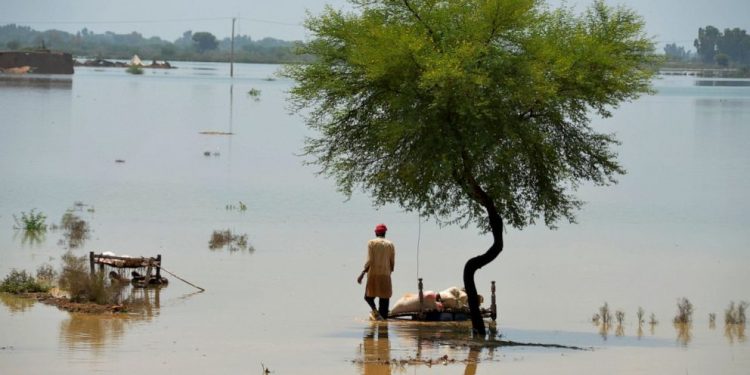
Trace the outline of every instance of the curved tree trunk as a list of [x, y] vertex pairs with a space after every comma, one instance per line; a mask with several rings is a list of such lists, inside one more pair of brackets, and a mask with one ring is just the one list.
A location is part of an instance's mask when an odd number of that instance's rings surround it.
[[503, 248], [502, 220], [493, 202], [479, 186], [475, 184], [475, 190], [476, 194], [482, 197], [481, 202], [486, 208], [493, 237], [493, 244], [484, 254], [474, 257], [468, 260], [465, 265], [463, 275], [464, 285], [466, 290], [474, 334], [483, 338], [486, 334], [486, 331], [480, 309], [480, 304], [474, 279], [475, 272], [479, 269], [493, 261], [501, 252]]

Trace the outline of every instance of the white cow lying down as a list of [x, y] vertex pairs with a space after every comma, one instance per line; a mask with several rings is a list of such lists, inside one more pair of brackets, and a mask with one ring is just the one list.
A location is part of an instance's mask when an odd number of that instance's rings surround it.
[[[445, 309], [468, 309], [468, 297], [466, 292], [456, 287], [452, 287], [438, 293], [431, 291], [427, 291], [423, 292], [424, 310], [434, 310], [441, 311]], [[420, 312], [419, 295], [414, 293], [407, 293], [395, 303], [393, 308], [389, 314], [397, 314], [415, 312]], [[480, 294], [479, 299], [481, 305], [483, 298]]]

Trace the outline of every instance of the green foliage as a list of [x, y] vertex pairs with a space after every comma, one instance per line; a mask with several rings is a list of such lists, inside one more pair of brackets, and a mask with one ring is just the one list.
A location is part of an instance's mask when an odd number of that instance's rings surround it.
[[216, 49], [218, 47], [218, 43], [216, 37], [212, 34], [208, 32], [198, 32], [192, 35], [192, 39], [194, 43], [195, 49], [200, 53], [207, 51]]
[[71, 301], [76, 302], [91, 302], [101, 304], [105, 304], [114, 303], [115, 295], [115, 287], [109, 285], [103, 272], [98, 272], [93, 275], [89, 275], [87, 256], [77, 257], [70, 251], [62, 256], [62, 269], [59, 280], [59, 284], [61, 288], [67, 290], [70, 294]]
[[13, 269], [9, 275], [0, 283], [0, 292], [13, 293], [13, 294], [26, 293], [46, 292], [49, 288], [49, 287], [38, 282], [35, 278], [25, 271], [18, 271]]
[[[57, 30], [37, 31], [26, 26], [10, 25], [0, 26], [0, 45], [7, 45], [12, 42], [16, 44], [22, 49], [32, 49], [40, 46], [42, 41], [46, 41], [47, 48], [69, 52], [76, 56], [96, 57], [106, 59], [130, 59], [135, 53], [147, 60], [228, 61], [231, 41], [228, 37], [218, 41], [218, 47], [204, 52], [197, 52], [194, 46], [192, 31], [186, 31], [182, 37], [172, 42], [155, 37], [145, 38], [140, 33], [119, 34], [108, 32], [98, 34], [84, 28], [80, 32], [73, 34]], [[235, 39], [235, 61], [261, 63], [296, 62], [311, 61], [311, 55], [296, 56], [293, 51], [297, 43], [270, 38], [255, 40], [246, 35], [237, 35]]]
[[719, 53], [714, 56], [714, 61], [715, 59], [716, 64], [722, 67], [728, 67], [729, 63], [729, 56], [723, 53]]
[[21, 212], [21, 217], [20, 219], [14, 215], [13, 216], [15, 223], [15, 229], [21, 229], [28, 233], [38, 233], [46, 231], [47, 227], [46, 222], [46, 216], [40, 212], [36, 213], [34, 208], [28, 214], [25, 212]]
[[144, 71], [142, 67], [138, 65], [131, 65], [127, 67], [126, 72], [132, 74], [136, 75], [140, 75], [144, 73]]
[[724, 67], [729, 66], [731, 61], [732, 63], [750, 65], [750, 37], [744, 29], [734, 28], [732, 29], [726, 28], [723, 33], [715, 27], [710, 25], [705, 28], [699, 28], [698, 38], [693, 41], [699, 55], [704, 63], [714, 63]]
[[249, 97], [253, 98], [255, 101], [259, 101], [261, 92], [260, 90], [255, 88], [251, 88], [247, 93]]
[[308, 18], [306, 25], [314, 37], [298, 52], [318, 57], [312, 64], [286, 67], [285, 75], [297, 81], [290, 94], [296, 109], [308, 113], [307, 124], [319, 134], [307, 140], [305, 152], [324, 174], [334, 178], [342, 192], [349, 195], [357, 188], [371, 193], [376, 204], [394, 203], [443, 223], [474, 223], [486, 231], [489, 227], [485, 208], [493, 204], [508, 224], [521, 228], [541, 218], [550, 227], [560, 219], [574, 220], [574, 212], [581, 204], [571, 192], [588, 180], [600, 186], [615, 182], [615, 176], [624, 172], [609, 147], [618, 143], [613, 135], [597, 133], [589, 126], [591, 113], [606, 117], [620, 103], [650, 92], [651, 67], [656, 61], [652, 41], [645, 36], [643, 20], [628, 8], [612, 8], [597, 0], [582, 17], [567, 9], [549, 10], [541, 0], [460, 0], [445, 2], [416, 0], [412, 1], [353, 1], [360, 13], [346, 13], [329, 8], [320, 16]]

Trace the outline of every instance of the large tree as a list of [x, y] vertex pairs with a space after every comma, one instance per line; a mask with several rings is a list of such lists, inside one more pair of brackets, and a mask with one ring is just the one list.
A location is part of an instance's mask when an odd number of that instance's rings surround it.
[[475, 332], [485, 335], [474, 279], [475, 272], [496, 258], [503, 249], [503, 225], [521, 228], [541, 220], [551, 228], [559, 219], [572, 220], [581, 203], [572, 193], [586, 180], [601, 185], [615, 182], [614, 177], [624, 172], [610, 147], [617, 142], [613, 135], [597, 133], [590, 126], [591, 115], [610, 116], [613, 107], [649, 91], [654, 59], [652, 41], [644, 35], [642, 19], [628, 8], [612, 8], [597, 0], [584, 15], [577, 15], [567, 9], [551, 10], [540, 0], [352, 0], [355, 11], [348, 13], [328, 8], [320, 15], [310, 17], [305, 24], [314, 36], [299, 52], [317, 56], [315, 63], [288, 67], [286, 74], [297, 81], [290, 95], [295, 108], [307, 114], [306, 122], [318, 135], [306, 140], [305, 153], [348, 195], [358, 188], [370, 193], [377, 204], [395, 203], [441, 223], [474, 224], [493, 235], [493, 243], [485, 253], [467, 260], [463, 276]]
[[192, 35], [192, 39], [195, 47], [198, 52], [203, 52], [217, 49], [218, 45], [218, 41], [214, 35], [208, 32], [197, 32]]

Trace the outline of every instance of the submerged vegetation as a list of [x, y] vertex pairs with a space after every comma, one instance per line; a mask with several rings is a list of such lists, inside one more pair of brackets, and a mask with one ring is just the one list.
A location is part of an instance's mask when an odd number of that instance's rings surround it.
[[253, 98], [255, 101], [259, 101], [261, 92], [260, 90], [255, 88], [251, 88], [247, 93], [249, 97]]
[[681, 297], [683, 298], [678, 299], [677, 307], [678, 309], [677, 314], [674, 318], [674, 324], [686, 324], [692, 322], [692, 316], [694, 309], [692, 303], [685, 297]]
[[240, 235], [232, 233], [232, 231], [227, 229], [222, 231], [216, 230], [213, 232], [209, 241], [209, 249], [216, 250], [226, 248], [231, 252], [235, 252], [241, 250], [246, 250], [253, 253], [255, 250], [253, 246], [248, 244], [247, 238], [248, 238], [247, 234]]
[[[53, 230], [63, 230], [63, 237], [60, 241], [59, 244], [69, 249], [77, 248], [83, 246], [84, 242], [90, 237], [90, 227], [87, 221], [80, 217], [76, 212], [82, 212], [86, 206], [86, 205], [81, 202], [75, 202], [73, 208], [66, 210], [61, 219], [59, 225], [52, 225]], [[89, 207], [85, 210], [90, 213], [94, 212], [94, 207]]]
[[106, 277], [103, 272], [98, 272], [93, 275], [90, 274], [88, 268], [88, 260], [86, 256], [76, 256], [70, 251], [62, 256], [62, 269], [59, 280], [59, 284], [61, 288], [68, 291], [70, 295], [70, 300], [74, 302], [91, 302], [99, 304], [109, 304], [114, 303], [115, 291], [114, 287], [109, 285]]
[[133, 65], [128, 66], [126, 70], [127, 73], [135, 75], [140, 75], [144, 73], [143, 67], [142, 66], [133, 64]]
[[27, 233], [40, 233], [46, 231], [47, 227], [46, 220], [46, 216], [41, 212], [36, 212], [34, 208], [28, 213], [22, 211], [19, 218], [14, 215], [13, 216], [15, 223], [14, 229], [16, 229], [25, 231]]
[[744, 325], [746, 322], [746, 311], [749, 305], [747, 301], [742, 301], [738, 303], [731, 301], [729, 307], [725, 311], [725, 324], [729, 325], [734, 324], [740, 324]]

